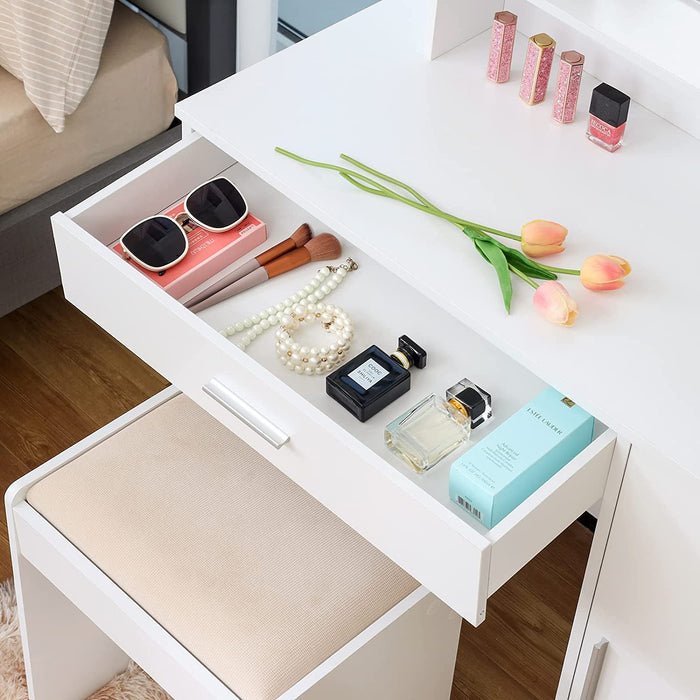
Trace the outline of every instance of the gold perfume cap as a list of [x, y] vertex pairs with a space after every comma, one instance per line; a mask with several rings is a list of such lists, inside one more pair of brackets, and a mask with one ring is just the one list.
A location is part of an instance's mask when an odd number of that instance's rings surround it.
[[555, 44], [554, 40], [550, 36], [545, 33], [541, 33], [535, 35], [530, 38], [538, 47], [543, 48], [549, 48]]
[[453, 399], [449, 399], [448, 403], [459, 412], [463, 414], [467, 418], [471, 420], [471, 417], [468, 410], [465, 405], [455, 398], [451, 398]]

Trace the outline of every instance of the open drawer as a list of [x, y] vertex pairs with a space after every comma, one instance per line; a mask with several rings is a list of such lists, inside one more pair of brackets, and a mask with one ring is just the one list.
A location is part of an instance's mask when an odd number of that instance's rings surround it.
[[319, 266], [306, 266], [195, 315], [107, 248], [134, 222], [167, 208], [200, 183], [223, 171], [243, 190], [253, 213], [267, 223], [269, 243], [283, 240], [304, 220], [317, 232], [326, 230], [322, 224], [204, 139], [195, 137], [166, 151], [68, 212], [54, 215], [53, 224], [65, 293], [68, 299], [248, 443], [474, 625], [484, 620], [487, 598], [603, 494], [614, 447], [615, 433], [598, 423], [594, 442], [496, 526], [488, 531], [448, 499], [449, 457], [424, 475], [417, 475], [383, 445], [383, 427], [427, 394], [440, 392], [466, 375], [493, 394], [495, 419], [472, 435], [477, 441], [543, 389], [543, 382], [365, 254], [344, 242], [343, 257], [350, 255], [360, 265], [328, 299], [346, 310], [356, 325], [351, 357], [373, 343], [393, 352], [397, 337], [406, 332], [429, 351], [427, 368], [412, 371], [412, 390], [367, 422], [360, 423], [325, 393], [325, 377], [295, 375], [276, 359], [273, 330], [260, 336], [243, 352], [217, 331], [289, 296], [308, 281]]

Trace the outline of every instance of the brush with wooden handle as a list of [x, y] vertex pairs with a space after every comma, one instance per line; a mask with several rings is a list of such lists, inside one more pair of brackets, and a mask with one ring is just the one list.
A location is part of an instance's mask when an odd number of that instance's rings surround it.
[[195, 296], [184, 304], [187, 308], [191, 308], [214, 294], [280, 256], [302, 247], [311, 239], [312, 233], [308, 224], [304, 223], [288, 238], [241, 265]]
[[312, 238], [303, 246], [274, 259], [223, 289], [189, 308], [195, 313], [270, 279], [311, 262], [335, 259], [341, 256], [342, 246], [336, 237], [329, 233], [322, 233], [316, 237]]

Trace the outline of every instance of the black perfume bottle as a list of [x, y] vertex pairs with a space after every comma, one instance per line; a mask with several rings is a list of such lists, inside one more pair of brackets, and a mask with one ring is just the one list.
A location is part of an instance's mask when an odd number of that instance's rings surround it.
[[399, 337], [397, 350], [389, 356], [375, 344], [327, 376], [326, 383], [326, 393], [348, 409], [359, 420], [363, 423], [410, 389], [410, 367], [425, 368], [427, 357], [426, 352], [406, 335]]

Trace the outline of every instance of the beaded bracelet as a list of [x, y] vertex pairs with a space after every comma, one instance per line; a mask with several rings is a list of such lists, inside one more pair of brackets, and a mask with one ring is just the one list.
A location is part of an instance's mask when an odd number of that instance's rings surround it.
[[[280, 328], [276, 333], [276, 344], [277, 354], [281, 362], [287, 367], [298, 374], [323, 374], [330, 371], [344, 360], [344, 356], [350, 345], [353, 335], [352, 323], [344, 310], [331, 304], [312, 303], [305, 305], [299, 304], [294, 306], [289, 314], [285, 314], [280, 321]], [[293, 333], [303, 325], [316, 321], [320, 321], [325, 330], [336, 338], [326, 346], [316, 347], [302, 346], [294, 340]]]

